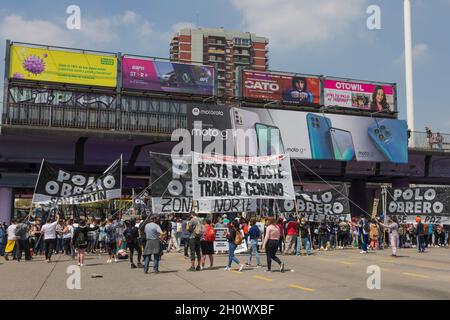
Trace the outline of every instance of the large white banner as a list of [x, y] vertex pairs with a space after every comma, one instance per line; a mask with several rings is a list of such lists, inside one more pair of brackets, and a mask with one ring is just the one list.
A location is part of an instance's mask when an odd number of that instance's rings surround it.
[[289, 155], [284, 154], [256, 157], [233, 157], [221, 155], [201, 154], [193, 152], [192, 176], [193, 198], [197, 200], [228, 199], [258, 198], [263, 199], [295, 199], [295, 194], [293, 185]]

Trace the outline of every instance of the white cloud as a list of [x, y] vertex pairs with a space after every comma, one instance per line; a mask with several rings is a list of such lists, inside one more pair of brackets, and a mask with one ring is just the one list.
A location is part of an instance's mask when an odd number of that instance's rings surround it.
[[182, 29], [185, 28], [197, 28], [196, 25], [190, 22], [179, 22], [172, 25], [171, 30], [174, 33], [178, 32]]
[[[414, 46], [412, 50], [413, 58], [413, 63], [419, 62], [424, 60], [429, 54], [430, 50], [428, 44], [424, 43], [419, 43]], [[396, 64], [404, 64], [405, 62], [405, 56], [404, 51], [395, 61]]]
[[300, 48], [305, 45], [318, 44], [325, 42], [348, 30], [353, 22], [365, 16], [365, 1], [357, 0], [245, 0], [231, 0], [234, 7], [242, 13], [242, 27], [249, 31], [258, 35], [268, 37], [271, 44], [275, 47], [291, 49]]

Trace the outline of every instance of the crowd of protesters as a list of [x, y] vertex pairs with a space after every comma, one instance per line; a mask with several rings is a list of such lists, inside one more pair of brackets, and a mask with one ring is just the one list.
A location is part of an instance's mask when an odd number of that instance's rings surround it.
[[[377, 218], [354, 217], [349, 222], [343, 219], [333, 222], [310, 222], [288, 213], [285, 217], [245, 218], [239, 216], [231, 220], [225, 215], [217, 215], [213, 222], [211, 218], [201, 218], [193, 212], [189, 217], [182, 218], [173, 216], [141, 215], [139, 219], [117, 216], [103, 220], [92, 217], [75, 219], [63, 219], [58, 213], [45, 220], [13, 219], [10, 226], [0, 225], [0, 253], [7, 260], [30, 260], [37, 255], [43, 255], [47, 263], [51, 262], [54, 254], [63, 254], [77, 261], [79, 266], [83, 266], [85, 262], [85, 254], [108, 254], [107, 263], [117, 262], [121, 259], [129, 259], [131, 268], [142, 268], [145, 273], [149, 272], [150, 262], [153, 262], [153, 272], [158, 274], [160, 261], [164, 252], [182, 252], [190, 262], [188, 271], [200, 271], [205, 269], [206, 259], [209, 263], [209, 268], [214, 268], [214, 256], [217, 252], [214, 247], [217, 228], [226, 228], [226, 239], [228, 243], [228, 259], [225, 270], [230, 270], [234, 261], [240, 272], [247, 266], [252, 266], [252, 259], [255, 258], [257, 268], [262, 266], [260, 252], [266, 253], [266, 272], [272, 272], [272, 260], [277, 263], [281, 272], [285, 269], [284, 262], [276, 255], [311, 255], [312, 250], [324, 251], [348, 248], [359, 248], [361, 255], [371, 250], [381, 250], [391, 246], [393, 256], [397, 256], [397, 248], [416, 248], [420, 252], [431, 246], [449, 246], [449, 225], [423, 224], [418, 216], [415, 224], [399, 224], [395, 217], [390, 217], [386, 223]], [[236, 249], [245, 242], [247, 249], [246, 262], [240, 260], [235, 254]]]

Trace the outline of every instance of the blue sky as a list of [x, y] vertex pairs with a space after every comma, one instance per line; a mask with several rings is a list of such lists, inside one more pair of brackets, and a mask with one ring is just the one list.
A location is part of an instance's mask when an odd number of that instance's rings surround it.
[[[219, 27], [253, 32], [269, 38], [269, 69], [336, 76], [398, 83], [399, 118], [406, 119], [403, 23], [403, 0], [234, 0], [146, 1], [142, 0], [116, 1], [96, 0], [10, 1], [2, 0], [0, 8], [0, 50], [3, 56], [6, 39], [91, 49], [164, 57], [168, 58], [170, 36], [184, 26]], [[423, 131], [425, 126], [429, 126], [435, 131], [450, 133], [450, 105], [447, 86], [450, 81], [450, 42], [446, 40], [450, 29], [450, 0], [412, 0], [414, 67], [415, 126], [417, 131]], [[64, 24], [67, 18], [66, 9], [71, 3], [81, 7], [82, 25], [81, 30], [68, 30]], [[367, 15], [366, 8], [374, 3], [381, 8], [381, 30], [368, 30], [366, 26]], [[3, 65], [0, 72], [3, 80]]]

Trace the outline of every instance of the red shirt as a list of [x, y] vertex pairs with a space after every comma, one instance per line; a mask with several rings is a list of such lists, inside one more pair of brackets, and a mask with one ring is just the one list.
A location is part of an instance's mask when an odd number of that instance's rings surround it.
[[286, 226], [286, 234], [291, 236], [295, 235], [296, 237], [298, 234], [298, 224], [294, 219], [293, 221], [289, 221]]

